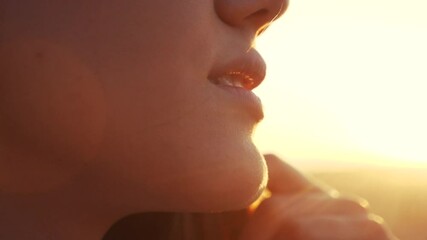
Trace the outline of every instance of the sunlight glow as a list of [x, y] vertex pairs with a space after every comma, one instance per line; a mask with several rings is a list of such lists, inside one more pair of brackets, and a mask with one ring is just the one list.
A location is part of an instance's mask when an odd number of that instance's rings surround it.
[[268, 67], [267, 79], [256, 91], [263, 101], [265, 108], [266, 118], [259, 128], [255, 137], [256, 142], [262, 151], [276, 152], [302, 168], [319, 167], [372, 166], [377, 165], [398, 167], [427, 168], [427, 17], [425, 13], [427, 2], [420, 0], [409, 0], [404, 2], [395, 0], [363, 0], [359, 1], [333, 0], [318, 1], [312, 0], [291, 1], [287, 14], [260, 37], [257, 47], [266, 60]]

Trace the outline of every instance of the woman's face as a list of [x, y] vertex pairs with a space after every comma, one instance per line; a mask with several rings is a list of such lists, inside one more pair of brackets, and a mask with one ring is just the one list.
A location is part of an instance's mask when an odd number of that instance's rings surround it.
[[263, 159], [251, 141], [252, 128], [263, 118], [259, 108], [248, 92], [225, 86], [232, 79], [250, 89], [261, 82], [265, 72], [265, 66], [252, 45], [258, 31], [286, 9], [287, 2], [283, 0], [170, 0], [166, 1], [116, 0], [97, 1], [93, 0], [55, 1], [31, 1], [25, 7], [12, 0], [5, 7], [16, 16], [9, 16], [10, 24], [4, 27], [5, 37], [2, 51], [11, 61], [2, 60], [4, 76], [0, 88], [0, 111], [4, 118], [0, 123], [5, 133], [2, 141], [12, 149], [31, 153], [40, 162], [49, 161], [57, 172], [73, 177], [84, 173], [87, 188], [96, 188], [93, 194], [133, 211], [147, 210], [190, 211], [223, 210], [244, 207], [256, 198], [265, 185], [266, 169]]

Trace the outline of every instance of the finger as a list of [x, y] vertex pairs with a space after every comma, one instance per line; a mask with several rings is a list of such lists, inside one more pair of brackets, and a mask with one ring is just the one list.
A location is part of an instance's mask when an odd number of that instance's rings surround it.
[[270, 240], [282, 240], [286, 239], [297, 240], [321, 240], [325, 239], [332, 240], [353, 239], [364, 240], [369, 240], [373, 239], [378, 240], [397, 240], [397, 238], [391, 234], [389, 230], [377, 216], [369, 215], [362, 217], [325, 216], [317, 216], [306, 218], [302, 218], [286, 222], [277, 231], [275, 235]]
[[362, 200], [346, 198], [332, 198], [328, 195], [324, 193], [306, 193], [308, 194], [277, 195], [263, 201], [253, 215], [248, 223], [243, 230], [241, 239], [250, 240], [271, 240], [278, 230], [283, 234], [285, 233], [290, 236], [296, 236], [298, 226], [294, 222], [295, 219], [312, 219], [313, 217], [334, 216], [348, 218], [350, 219], [363, 217], [369, 215]]
[[310, 212], [314, 211], [318, 205], [318, 199], [308, 197], [304, 194], [293, 194], [289, 196], [281, 195], [274, 196], [263, 201], [257, 209], [241, 233], [241, 240], [270, 240], [276, 232], [283, 224], [283, 222], [290, 222], [286, 220], [305, 215], [310, 215]]
[[367, 201], [361, 198], [352, 198], [346, 197], [332, 198], [328, 196], [324, 195], [316, 196], [310, 201], [317, 201], [317, 205], [313, 210], [310, 214], [315, 215], [315, 214], [320, 215], [367, 215], [367, 209], [369, 205]]
[[276, 156], [271, 154], [265, 155], [264, 156], [268, 167], [269, 175], [268, 189], [273, 193], [286, 194], [291, 194], [295, 193], [316, 190], [320, 189], [314, 184], [306, 177], [292, 167]]
[[332, 198], [325, 194], [306, 194], [304, 195], [300, 194], [291, 198], [284, 196], [278, 196], [276, 201], [281, 201], [278, 199], [282, 199], [282, 204], [286, 204], [287, 206], [285, 210], [282, 214], [284, 217], [291, 218], [297, 217], [330, 215], [337, 216], [364, 216], [368, 214], [366, 202], [348, 198]]
[[346, 198], [342, 197], [338, 198], [332, 198], [328, 195], [323, 193], [310, 193], [306, 194], [282, 195], [274, 196], [262, 202], [256, 211], [258, 217], [264, 218], [260, 221], [272, 221], [272, 220], [288, 218], [290, 219], [295, 218], [326, 215], [347, 216], [351, 217], [366, 216], [368, 213], [367, 207], [368, 207], [367, 201], [359, 198]]

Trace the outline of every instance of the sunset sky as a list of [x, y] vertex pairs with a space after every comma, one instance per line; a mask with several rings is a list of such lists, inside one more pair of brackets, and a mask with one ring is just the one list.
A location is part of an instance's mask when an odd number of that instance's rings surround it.
[[427, 168], [427, 0], [361, 0], [357, 1], [343, 0], [291, 0], [289, 11], [258, 40], [257, 47], [266, 60], [268, 67], [267, 80], [255, 91], [263, 100], [266, 118], [255, 133], [255, 141], [262, 151], [274, 152], [286, 158], [297, 167], [308, 169], [367, 166], [422, 168]]

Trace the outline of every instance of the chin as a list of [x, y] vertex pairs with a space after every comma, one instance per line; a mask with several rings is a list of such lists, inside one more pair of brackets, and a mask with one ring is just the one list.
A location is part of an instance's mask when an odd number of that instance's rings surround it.
[[251, 143], [244, 148], [236, 152], [234, 147], [232, 151], [227, 152], [224, 148], [221, 153], [207, 155], [203, 160], [206, 163], [214, 163], [193, 175], [192, 181], [188, 183], [184, 189], [182, 202], [184, 209], [178, 209], [183, 211], [200, 212], [218, 212], [242, 209], [246, 208], [258, 198], [266, 187], [268, 177], [266, 164], [262, 156]]
[[[137, 186], [145, 185], [145, 197], [149, 197], [150, 211], [185, 212], [218, 212], [242, 209], [246, 208], [260, 196], [267, 184], [267, 167], [264, 159], [249, 139], [239, 146], [228, 145], [231, 147], [220, 146], [207, 148], [199, 148], [184, 152], [169, 151], [162, 157], [153, 155], [149, 158], [157, 161], [151, 161], [150, 171], [146, 171], [141, 175], [146, 179]], [[140, 200], [134, 204], [141, 204]], [[176, 154], [170, 156], [171, 152]], [[131, 199], [136, 199], [134, 195]]]
[[[183, 172], [187, 172], [186, 182], [182, 182], [183, 207], [190, 207], [184, 211], [203, 212], [216, 212], [234, 210], [246, 208], [257, 199], [266, 187], [268, 178], [267, 167], [264, 159], [252, 141], [251, 134], [253, 126], [247, 123], [234, 126], [231, 124], [225, 125], [235, 127], [233, 128], [215, 130], [210, 127], [210, 132], [206, 134], [200, 134], [198, 138], [191, 138], [191, 146], [199, 146], [191, 151], [184, 152], [181, 160], [185, 168]], [[180, 149], [189, 149], [181, 146]], [[241, 126], [247, 126], [243, 129]]]

